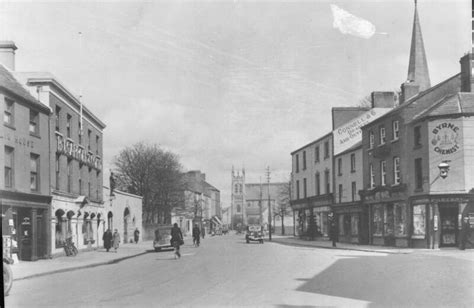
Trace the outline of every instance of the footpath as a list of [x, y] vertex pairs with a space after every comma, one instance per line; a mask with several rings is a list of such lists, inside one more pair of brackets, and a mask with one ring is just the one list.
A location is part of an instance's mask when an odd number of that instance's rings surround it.
[[[77, 255], [73, 257], [62, 256], [51, 259], [41, 259], [37, 261], [20, 261], [15, 263], [11, 266], [13, 271], [14, 281], [81, 269], [116, 263], [154, 251], [152, 241], [143, 241], [136, 244], [122, 244], [116, 253], [112, 249], [108, 252], [103, 248], [87, 251], [80, 251]], [[456, 248], [440, 249], [417, 249], [377, 246], [337, 243], [337, 247], [332, 247], [332, 242], [328, 241], [316, 241], [303, 240], [293, 236], [284, 236], [272, 235], [272, 242], [278, 244], [306, 247], [332, 249], [360, 251], [390, 254], [424, 254], [431, 255], [446, 256], [474, 261], [474, 249], [464, 250], [462, 251]], [[192, 245], [190, 237], [185, 237], [185, 244]], [[243, 234], [234, 236], [243, 237]], [[268, 237], [266, 241], [268, 244]]]

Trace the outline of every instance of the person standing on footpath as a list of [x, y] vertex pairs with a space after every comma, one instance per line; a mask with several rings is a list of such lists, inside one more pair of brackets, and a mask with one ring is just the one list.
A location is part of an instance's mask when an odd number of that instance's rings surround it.
[[200, 243], [200, 230], [197, 223], [196, 225], [195, 223], [193, 230], [192, 229], [193, 242], [196, 247], [198, 247]]
[[337, 230], [335, 218], [333, 213], [330, 213], [329, 220], [330, 218], [330, 231], [329, 229], [330, 234], [330, 238], [332, 241], [332, 247], [336, 247], [337, 237]]
[[115, 229], [113, 236], [113, 247], [116, 253], [117, 253], [117, 249], [119, 248], [120, 240], [120, 234], [119, 234], [117, 229]]
[[103, 236], [104, 248], [105, 248], [108, 253], [112, 245], [112, 241], [113, 237], [112, 233], [110, 229], [108, 229], [104, 232]]
[[185, 243], [184, 242], [182, 233], [177, 223], [174, 223], [173, 227], [171, 230], [171, 243], [172, 245], [175, 249], [175, 257], [176, 259], [181, 257], [180, 250], [180, 246]]
[[134, 240], [136, 244], [138, 244], [140, 231], [139, 231], [137, 227], [134, 232]]

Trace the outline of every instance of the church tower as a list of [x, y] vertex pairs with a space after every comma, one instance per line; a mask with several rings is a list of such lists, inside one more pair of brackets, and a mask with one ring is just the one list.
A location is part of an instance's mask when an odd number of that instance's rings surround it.
[[246, 225], [246, 216], [244, 204], [245, 204], [245, 169], [242, 169], [242, 175], [239, 171], [235, 172], [232, 166], [231, 183], [231, 224], [233, 229], [235, 230], [238, 224]]

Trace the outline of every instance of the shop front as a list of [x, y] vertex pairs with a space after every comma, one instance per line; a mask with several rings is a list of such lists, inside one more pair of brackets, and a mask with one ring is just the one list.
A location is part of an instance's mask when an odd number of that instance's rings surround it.
[[332, 198], [332, 194], [328, 194], [326, 195], [307, 198], [295, 201], [292, 201], [292, 208], [294, 212], [295, 220], [294, 229], [294, 234], [302, 238], [315, 239], [329, 239], [329, 230], [328, 215], [331, 211]]
[[412, 210], [411, 221], [412, 228], [411, 241], [412, 247], [419, 248], [429, 248], [433, 249], [449, 247], [465, 247], [466, 241], [468, 245], [472, 240], [471, 230], [474, 229], [474, 207], [473, 202], [474, 198], [473, 194], [456, 194], [458, 195], [421, 196], [412, 198], [411, 203]]
[[345, 243], [368, 244], [368, 210], [358, 202], [353, 203], [335, 204], [332, 208], [336, 218], [338, 230], [338, 241]]
[[2, 191], [2, 197], [1, 201], [2, 209], [2, 237], [4, 248], [4, 254], [10, 257], [16, 256], [19, 260], [28, 261], [33, 261], [43, 258], [48, 258], [50, 254], [49, 245], [49, 236], [48, 231], [50, 203], [51, 199], [49, 196], [34, 195], [32, 194]]

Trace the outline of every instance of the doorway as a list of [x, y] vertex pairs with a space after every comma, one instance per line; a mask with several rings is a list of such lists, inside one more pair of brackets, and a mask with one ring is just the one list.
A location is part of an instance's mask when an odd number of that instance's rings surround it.
[[440, 205], [439, 211], [440, 213], [440, 226], [441, 224], [440, 233], [440, 247], [453, 247], [457, 246], [458, 240], [458, 209], [457, 205], [453, 206], [446, 206]]

